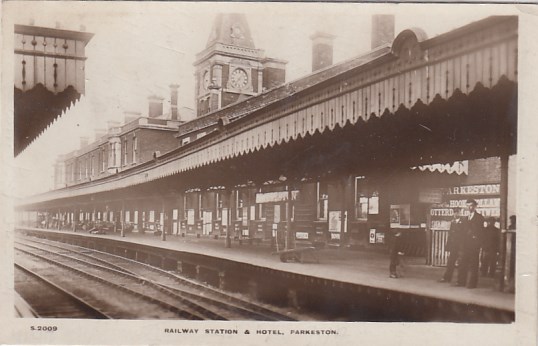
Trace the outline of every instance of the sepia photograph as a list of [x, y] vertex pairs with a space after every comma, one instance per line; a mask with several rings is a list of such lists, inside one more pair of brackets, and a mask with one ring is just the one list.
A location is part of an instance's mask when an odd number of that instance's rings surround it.
[[[13, 299], [2, 309], [13, 328], [0, 342], [32, 344], [246, 344], [293, 342], [306, 345], [350, 342], [355, 337], [371, 344], [389, 344], [383, 330], [389, 330], [393, 341], [408, 343], [415, 339], [403, 327], [415, 332], [434, 326], [441, 335], [462, 329], [479, 339], [481, 327], [500, 345], [519, 328], [536, 322], [536, 205], [536, 182], [527, 183], [537, 147], [532, 123], [523, 118], [519, 80], [525, 85], [525, 63], [533, 59], [521, 30], [529, 21], [524, 14], [538, 10], [505, 5], [380, 5], [363, 3], [53, 2], [6, 1], [2, 5], [3, 70], [2, 79], [2, 156], [9, 164], [3, 177], [7, 210], [2, 289]], [[522, 333], [525, 344], [537, 336], [535, 328]], [[75, 326], [89, 326], [80, 340]], [[530, 295], [523, 313], [518, 303]]]

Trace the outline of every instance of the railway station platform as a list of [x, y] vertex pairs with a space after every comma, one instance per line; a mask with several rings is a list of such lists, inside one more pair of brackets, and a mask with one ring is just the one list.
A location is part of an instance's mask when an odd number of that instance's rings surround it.
[[[136, 243], [152, 247], [214, 257], [284, 272], [340, 282], [404, 293], [465, 304], [514, 312], [515, 298], [513, 294], [496, 291], [497, 279], [480, 277], [477, 288], [471, 289], [438, 282], [446, 268], [424, 265], [424, 258], [406, 257], [403, 269], [403, 277], [397, 279], [389, 278], [389, 255], [370, 251], [351, 250], [344, 248], [327, 248], [316, 250], [317, 261], [311, 260], [303, 262], [281, 262], [278, 256], [268, 246], [243, 243], [232, 241], [232, 248], [225, 248], [225, 239], [168, 235], [165, 241], [151, 233], [129, 233], [122, 237], [119, 232], [98, 235], [85, 232], [76, 232], [77, 236], [93, 237], [129, 243]], [[45, 230], [48, 232], [73, 234], [72, 231]], [[23, 228], [34, 231], [46, 231], [41, 228]]]

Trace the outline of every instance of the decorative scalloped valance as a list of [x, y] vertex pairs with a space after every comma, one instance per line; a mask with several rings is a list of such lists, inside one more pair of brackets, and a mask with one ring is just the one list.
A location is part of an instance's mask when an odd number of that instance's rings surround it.
[[15, 130], [14, 151], [16, 156], [23, 150], [59, 116], [66, 109], [79, 99], [85, 90], [85, 47], [93, 35], [89, 33], [40, 27], [20, 25], [15, 25], [14, 51], [15, 55], [14, 63], [15, 113]]

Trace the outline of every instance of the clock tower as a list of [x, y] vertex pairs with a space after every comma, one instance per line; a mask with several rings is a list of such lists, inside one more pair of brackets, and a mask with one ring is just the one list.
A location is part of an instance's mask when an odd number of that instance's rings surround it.
[[266, 90], [285, 82], [285, 61], [276, 59], [266, 58], [263, 50], [255, 48], [248, 23], [244, 14], [232, 13], [228, 14], [218, 14], [213, 23], [212, 29], [205, 49], [196, 55], [195, 68], [195, 82], [196, 113], [198, 117], [207, 114], [251, 96], [255, 96]]

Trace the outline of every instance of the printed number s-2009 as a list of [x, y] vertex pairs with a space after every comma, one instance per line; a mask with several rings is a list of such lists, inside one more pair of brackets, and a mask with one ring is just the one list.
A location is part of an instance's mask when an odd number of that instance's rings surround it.
[[57, 326], [32, 326], [30, 327], [31, 331], [57, 331]]

